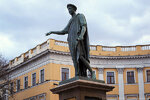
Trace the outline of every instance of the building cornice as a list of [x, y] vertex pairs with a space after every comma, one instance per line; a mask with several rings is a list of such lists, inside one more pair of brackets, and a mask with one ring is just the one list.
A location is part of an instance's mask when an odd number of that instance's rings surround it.
[[22, 66], [27, 64], [31, 62], [36, 59], [37, 59], [42, 56], [47, 54], [49, 51], [48, 49], [40, 53], [35, 56], [34, 56], [23, 62], [15, 66], [10, 68], [9, 71], [10, 72], [19, 68]]
[[[9, 72], [13, 72], [12, 71], [17, 69], [24, 65], [25, 65], [33, 61], [34, 60], [39, 58], [40, 57], [49, 53], [61, 55], [65, 55], [70, 56], [70, 52], [55, 51], [55, 50], [48, 49], [36, 55], [21, 63], [15, 66], [10, 68]], [[138, 55], [134, 56], [136, 55], [132, 56], [99, 56], [91, 55], [90, 58], [93, 59], [102, 59], [113, 60], [117, 59], [115, 60], [120, 59], [137, 59], [146, 58], [150, 58], [150, 55]]]
[[135, 59], [146, 58], [150, 58], [150, 55], [140, 55], [126, 56], [98, 56], [93, 55], [89, 56], [92, 58], [103, 59]]
[[[90, 55], [90, 58], [103, 59], [135, 59], [146, 58], [150, 58], [150, 54], [146, 55], [140, 55], [126, 56], [104, 56], [94, 55]], [[69, 55], [70, 57], [70, 53], [68, 52], [57, 51], [53, 50], [48, 50], [52, 53], [64, 55]]]

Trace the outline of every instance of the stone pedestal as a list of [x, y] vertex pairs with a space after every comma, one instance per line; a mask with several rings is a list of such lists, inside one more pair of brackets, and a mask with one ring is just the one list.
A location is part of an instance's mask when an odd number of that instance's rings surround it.
[[75, 78], [70, 79], [64, 82], [61, 82], [59, 86], [55, 88], [51, 89], [51, 91], [55, 94], [59, 94], [59, 100], [106, 100], [106, 92], [110, 91], [115, 87], [108, 85], [106, 85], [103, 81], [90, 79], [88, 78], [79, 77], [75, 77]]

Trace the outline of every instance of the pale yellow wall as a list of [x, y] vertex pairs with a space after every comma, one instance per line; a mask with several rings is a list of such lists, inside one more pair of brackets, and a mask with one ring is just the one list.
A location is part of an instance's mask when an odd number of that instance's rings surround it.
[[[74, 67], [70, 65], [67, 65], [59, 64], [50, 63], [44, 66], [34, 70], [15, 79], [21, 79], [21, 89], [24, 89], [23, 85], [24, 77], [27, 76], [28, 76], [28, 85], [31, 86], [31, 77], [32, 73], [36, 72], [36, 80], [38, 83], [39, 79], [39, 76], [40, 70], [44, 68], [45, 70], [45, 80], [56, 80], [61, 81], [61, 68], [69, 68], [70, 72], [70, 78], [74, 77]], [[44, 92], [48, 93], [47, 94], [46, 98], [48, 99], [50, 98], [52, 100], [58, 100], [58, 95], [52, 94], [50, 91], [51, 87], [52, 88], [57, 86], [53, 85], [54, 82], [50, 82], [52, 83], [46, 83], [30, 88], [17, 93], [13, 96], [16, 98], [26, 98], [34, 96], [40, 94]], [[127, 94], [137, 94], [139, 93], [138, 80], [138, 73], [136, 68], [125, 68], [124, 71], [123, 75], [124, 81], [124, 93]], [[106, 73], [110, 71], [116, 72], [115, 73], [115, 80], [116, 84], [114, 86], [113, 84], [111, 85], [115, 87], [112, 92], [107, 92], [107, 94], [112, 95], [119, 95], [118, 77], [118, 73], [117, 69], [113, 68], [107, 68], [109, 69], [104, 69], [104, 74], [103, 72], [104, 78], [105, 83], [106, 81]], [[135, 73], [136, 84], [127, 84], [126, 79], [127, 81], [126, 72], [128, 71], [134, 71]], [[145, 93], [150, 93], [150, 86], [149, 84], [146, 84], [144, 85]], [[96, 71], [96, 79], [98, 79], [98, 69], [96, 68], [91, 68]], [[145, 68], [144, 67], [143, 74], [145, 80], [145, 71], [146, 69], [150, 69], [149, 67]], [[23, 96], [29, 93], [31, 95], [25, 96]], [[57, 83], [56, 81], [55, 83]]]
[[[40, 79], [39, 75], [40, 77], [40, 70], [43, 69], [44, 69], [45, 73], [45, 80], [52, 80], [61, 81], [61, 68], [69, 68], [70, 72], [70, 78], [74, 77], [74, 67], [70, 65], [67, 65], [59, 64], [50, 63], [46, 65], [32, 71], [25, 74], [21, 76], [16, 78], [15, 80], [20, 79], [21, 83], [20, 89], [24, 89], [23, 85], [24, 83], [24, 77], [27, 76], [28, 76], [28, 86], [32, 86], [31, 80], [32, 74], [36, 72], [36, 82], [37, 84], [40, 80], [39, 77]], [[51, 82], [49, 83], [45, 82], [47, 83], [43, 83], [39, 85], [37, 85], [35, 86], [24, 90], [17, 93], [15, 93], [14, 97], [16, 100], [20, 100], [30, 97], [43, 93], [47, 92], [45, 93], [47, 93], [46, 98], [46, 100], [58, 100], [58, 95], [52, 94], [50, 91], [50, 89], [55, 87], [57, 86], [52, 84], [55, 83], [59, 84], [57, 83], [59, 82]]]
[[115, 95], [119, 94], [119, 86], [117, 85], [111, 85], [115, 87], [113, 90], [114, 91], [108, 92], [106, 93], [108, 94], [117, 94]]
[[132, 96], [128, 96], [127, 99], [136, 99], [138, 98], [133, 96], [132, 98]]
[[[114, 47], [116, 48], [116, 51], [115, 52], [111, 51], [103, 51], [102, 48], [104, 46], [96, 45], [92, 45], [96, 47], [96, 50], [92, 50], [90, 51], [90, 55], [96, 55], [111, 56], [122, 56], [137, 55], [142, 55], [149, 54], [150, 52], [150, 50], [144, 50], [140, 49], [142, 48], [142, 45], [132, 46], [124, 46], [127, 47], [136, 47], [136, 51], [121, 51], [122, 46], [118, 46]], [[67, 42], [55, 40], [53, 39], [51, 39], [50, 42], [50, 49], [61, 51], [65, 52], [69, 52], [69, 51], [68, 47], [58, 46], [60, 45], [55, 45], [55, 42], [67, 43]]]
[[125, 68], [123, 74], [124, 85], [125, 84], [127, 84], [127, 71], [134, 71], [134, 76], [135, 74], [134, 78], [135, 76], [135, 82], [138, 83], [138, 73], [136, 68]]
[[[49, 64], [34, 70], [21, 76], [16, 78], [15, 80], [17, 79], [21, 79], [21, 89], [24, 89], [23, 84], [25, 75], [26, 76], [28, 76], [28, 85], [31, 86], [31, 79], [32, 73], [36, 72], [36, 82], [39, 82], [39, 76], [40, 70], [44, 68], [45, 70], [45, 80], [56, 80], [61, 81], [61, 68], [69, 68], [70, 70], [70, 78], [74, 77], [75, 73], [74, 71], [74, 67], [70, 65], [67, 65], [50, 63]], [[51, 83], [46, 83], [33, 87], [17, 93], [16, 92], [15, 97], [20, 98], [26, 98], [34, 96], [43, 93], [45, 90], [47, 94], [46, 99], [54, 100], [58, 100], [58, 95], [55, 95], [51, 93], [49, 89], [55, 87], [53, 84], [55, 82], [49, 82]], [[124, 87], [124, 93], [127, 94], [139, 94], [138, 79], [138, 73], [136, 68], [125, 68], [123, 73]], [[97, 50], [92, 50], [90, 51], [90, 55], [105, 56], [122, 56], [139, 55], [143, 55], [150, 54], [150, 50], [141, 50], [141, 47], [143, 46], [136, 46], [136, 51], [121, 51], [121, 46], [117, 46], [115, 52], [109, 51], [102, 51], [102, 47], [104, 46], [95, 45], [96, 49]], [[118, 77], [118, 73], [117, 69], [113, 68], [107, 68], [109, 69], [104, 69], [104, 74], [103, 72], [105, 84], [106, 82], [106, 72], [109, 71], [114, 71], [115, 73], [115, 83], [113, 91], [106, 93], [109, 94], [119, 94]], [[49, 45], [49, 49], [58, 51], [69, 52], [69, 48], [67, 47], [56, 45], [54, 44], [57, 42], [59, 42], [66, 43], [66, 42], [50, 39]], [[131, 70], [135, 72], [135, 78], [136, 84], [127, 84], [127, 74], [126, 76], [127, 71], [129, 71]], [[150, 84], [144, 84], [144, 87], [145, 93], [150, 93]], [[144, 68], [143, 73], [143, 77], [145, 83], [146, 81], [145, 70], [148, 69], [150, 69], [150, 67], [146, 67], [148, 68]], [[97, 67], [92, 69], [96, 71], [96, 79], [98, 79], [98, 71]], [[22, 55], [24, 55], [23, 53]], [[15, 59], [17, 59], [16, 57]], [[19, 98], [18, 100], [20, 100]]]
[[150, 67], [145, 67], [143, 71], [143, 76], [144, 82], [147, 82], [146, 75], [146, 70], [150, 70]]
[[[24, 90], [17, 93], [16, 92], [14, 96], [15, 100], [20, 100], [30, 97], [43, 93], [45, 90], [45, 89], [49, 89], [45, 87], [48, 86], [49, 87], [47, 84], [49, 83], [44, 84], [46, 83], [43, 84], [29, 88]], [[45, 80], [47, 80], [49, 75], [49, 71], [48, 73], [49, 69], [49, 64], [48, 64], [44, 66], [34, 70], [23, 75], [16, 78], [15, 80], [20, 79], [20, 84], [21, 82], [20, 89], [24, 89], [24, 77], [27, 76], [28, 76], [28, 86], [32, 86], [31, 80], [32, 74], [36, 72], [36, 83], [39, 83], [39, 79], [40, 81], [39, 76], [41, 68], [42, 69], [44, 69], [45, 73]], [[49, 92], [48, 90], [47, 92]], [[49, 100], [49, 97], [48, 98]]]
[[50, 72], [49, 71], [50, 75], [50, 79], [53, 80], [57, 80], [61, 81], [61, 68], [69, 68], [70, 72], [70, 78], [74, 77], [75, 74], [74, 67], [70, 65], [58, 64], [51, 63], [50, 66], [50, 70], [49, 68]]
[[106, 76], [107, 72], [112, 72], [110, 71], [115, 72], [115, 84], [118, 84], [118, 73], [117, 69], [113, 68], [107, 68], [109, 69], [104, 69], [104, 74], [103, 72], [105, 84], [106, 82], [107, 84], [106, 80], [107, 74]]
[[146, 74], [146, 70], [150, 70], [150, 67], [145, 67], [143, 71], [143, 77], [145, 85], [144, 83], [144, 89], [145, 93], [150, 93], [150, 83], [147, 83]]
[[12, 96], [14, 97], [9, 99], [12, 100], [14, 99], [17, 100], [23, 100], [23, 99], [38, 95], [39, 94], [46, 93], [46, 100], [58, 100], [58, 95], [52, 94], [50, 90], [52, 88], [57, 87], [53, 85], [54, 82], [50, 83], [44, 83], [34, 87], [27, 89], [24, 90], [17, 93], [14, 94], [16, 95]]
[[148, 84], [144, 84], [144, 89], [145, 93], [150, 93], [150, 83]]
[[115, 72], [115, 84], [109, 84], [115, 87], [113, 90], [114, 91], [108, 92], [106, 93], [109, 94], [119, 94], [119, 90], [118, 81], [118, 74], [117, 69], [111, 68], [113, 69], [109, 68], [111, 69], [104, 69], [104, 74], [103, 72], [104, 78], [105, 83], [108, 83], [106, 82], [107, 74], [106, 76], [107, 72], [112, 72], [110, 71]]
[[131, 84], [133, 85], [129, 84], [125, 84], [124, 87], [124, 93], [127, 94], [139, 94], [139, 89], [138, 84], [135, 85]]

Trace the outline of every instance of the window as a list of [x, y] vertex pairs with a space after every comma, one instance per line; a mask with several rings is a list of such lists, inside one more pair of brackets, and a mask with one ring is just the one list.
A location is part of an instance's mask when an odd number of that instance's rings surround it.
[[27, 89], [28, 87], [28, 76], [24, 77], [24, 89]]
[[61, 71], [62, 75], [62, 81], [69, 79], [69, 68], [62, 68], [62, 73]]
[[32, 86], [35, 86], [36, 84], [36, 73], [33, 73], [32, 76]]
[[107, 72], [107, 84], [115, 84], [114, 72]]
[[20, 80], [17, 80], [17, 84], [16, 82], [17, 88], [17, 92], [20, 91]]
[[134, 71], [131, 71], [127, 72], [127, 82], [128, 84], [132, 84], [135, 83], [134, 75]]
[[43, 83], [44, 81], [44, 69], [40, 70], [40, 82]]
[[10, 93], [13, 94], [14, 88], [14, 83], [12, 81], [10, 84]]
[[147, 82], [150, 82], [150, 70], [147, 70], [146, 72], [147, 78]]

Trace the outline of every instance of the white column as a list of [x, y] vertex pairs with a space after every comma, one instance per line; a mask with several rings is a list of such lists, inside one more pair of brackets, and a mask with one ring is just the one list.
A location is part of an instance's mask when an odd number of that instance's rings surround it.
[[103, 76], [104, 78], [103, 74], [103, 70], [105, 69], [101, 68], [98, 68], [99, 80], [104, 80]]
[[145, 100], [144, 91], [144, 87], [143, 74], [143, 68], [137, 68], [138, 74], [138, 79], [139, 93], [139, 100]]
[[118, 76], [119, 90], [119, 100], [124, 100], [124, 87], [123, 74], [123, 70], [125, 69], [121, 68], [117, 68], [118, 72]]

